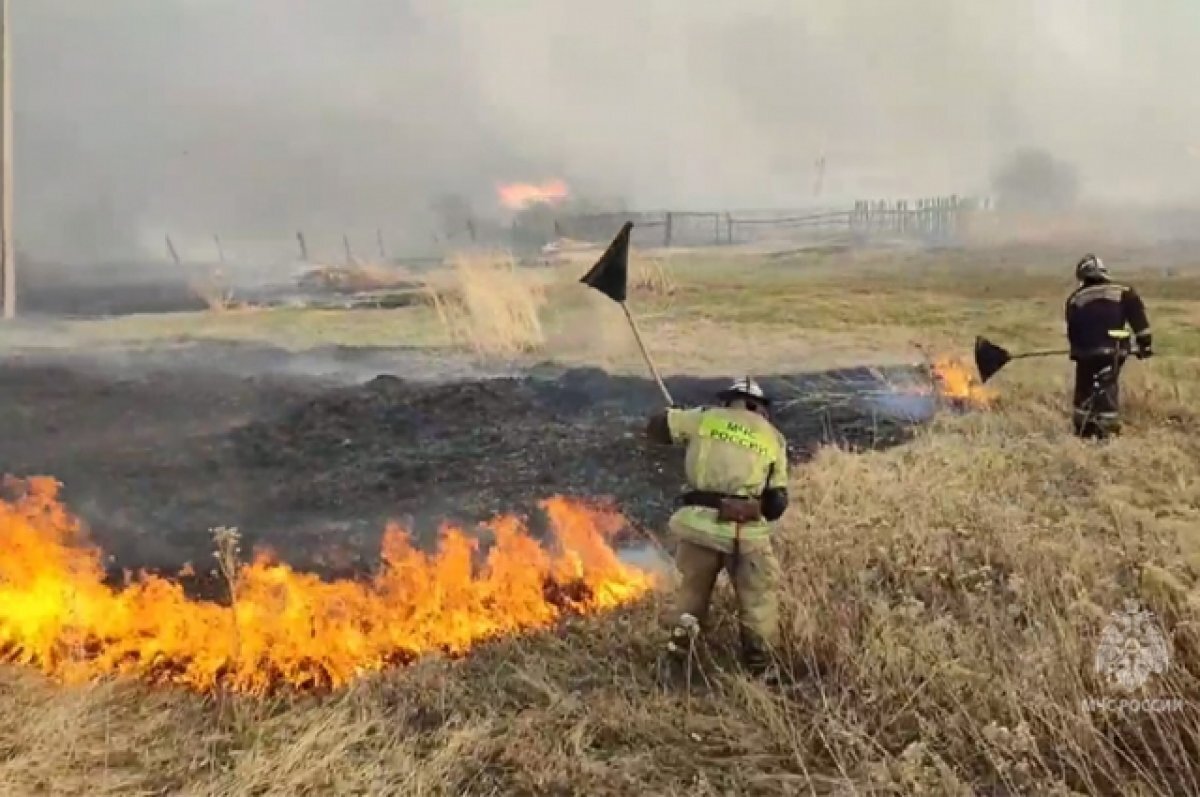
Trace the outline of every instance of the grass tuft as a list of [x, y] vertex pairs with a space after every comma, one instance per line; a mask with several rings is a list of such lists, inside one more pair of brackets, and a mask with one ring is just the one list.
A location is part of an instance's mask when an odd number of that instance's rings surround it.
[[496, 254], [459, 254], [451, 260], [448, 278], [443, 278], [440, 286], [436, 280], [428, 281], [426, 289], [442, 326], [453, 341], [481, 355], [510, 356], [537, 351], [545, 342], [540, 312], [546, 303], [546, 292], [543, 284], [519, 268], [511, 256]]

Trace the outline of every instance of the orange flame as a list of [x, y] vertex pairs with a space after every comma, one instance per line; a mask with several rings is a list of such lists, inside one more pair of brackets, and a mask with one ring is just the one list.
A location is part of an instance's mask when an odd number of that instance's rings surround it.
[[501, 204], [508, 209], [520, 210], [534, 204], [551, 204], [565, 200], [569, 195], [568, 187], [562, 180], [552, 179], [540, 185], [523, 183], [503, 184], [498, 187], [498, 192]]
[[970, 368], [962, 360], [952, 357], [941, 357], [931, 363], [931, 371], [937, 393], [940, 397], [969, 406], [982, 408], [992, 406], [996, 397], [995, 392], [981, 383]]
[[210, 692], [218, 687], [261, 696], [280, 687], [320, 689], [341, 687], [359, 676], [438, 650], [458, 655], [483, 640], [549, 626], [566, 614], [593, 613], [628, 603], [653, 588], [653, 575], [622, 563], [606, 540], [625, 524], [619, 514], [591, 509], [559, 496], [543, 502], [557, 545], [554, 551], [540, 545], [516, 518], [505, 515], [489, 525], [496, 538], [481, 567], [472, 565], [477, 544], [461, 529], [444, 526], [436, 555], [415, 550], [404, 530], [390, 524], [383, 539], [381, 571], [369, 581], [328, 581], [261, 558], [236, 570], [231, 607], [188, 598], [179, 583], [143, 573], [119, 591], [105, 585], [100, 551], [87, 543], [78, 521], [57, 501], [58, 483], [45, 477], [9, 483], [23, 493], [13, 501], [0, 500], [0, 660], [38, 668], [61, 681], [78, 683], [105, 676], [128, 676]]

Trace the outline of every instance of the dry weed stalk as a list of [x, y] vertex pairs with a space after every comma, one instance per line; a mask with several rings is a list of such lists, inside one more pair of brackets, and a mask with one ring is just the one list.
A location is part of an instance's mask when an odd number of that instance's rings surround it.
[[426, 281], [425, 291], [439, 319], [452, 341], [470, 348], [480, 355], [510, 356], [536, 350], [546, 342], [539, 313], [546, 303], [545, 287], [530, 275], [522, 273], [510, 255], [458, 255], [451, 262], [448, 285], [438, 286], [436, 278]]
[[222, 526], [211, 530], [215, 547], [214, 555], [220, 572], [226, 583], [231, 601], [233, 624], [231, 631], [234, 635], [236, 651], [240, 637], [238, 625], [238, 578], [241, 566], [240, 532], [235, 528]]

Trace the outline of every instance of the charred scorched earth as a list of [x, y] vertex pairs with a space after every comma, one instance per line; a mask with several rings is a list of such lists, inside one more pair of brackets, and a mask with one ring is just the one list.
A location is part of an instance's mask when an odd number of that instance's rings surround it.
[[[663, 528], [682, 483], [682, 453], [646, 443], [641, 435], [647, 415], [663, 405], [653, 382], [598, 371], [539, 368], [518, 376], [434, 382], [379, 376], [351, 385], [286, 374], [279, 352], [263, 353], [264, 369], [169, 367], [163, 362], [139, 371], [10, 358], [0, 363], [0, 472], [18, 476], [51, 475], [63, 482], [66, 502], [90, 524], [93, 539], [114, 557], [114, 567], [176, 571], [184, 562], [211, 563], [210, 527], [240, 527], [247, 547], [264, 545], [285, 561], [333, 575], [346, 575], [373, 565], [386, 519], [396, 519], [424, 538], [446, 519], [472, 523], [502, 512], [528, 513], [537, 529], [536, 500], [555, 494], [615, 501], [634, 524], [650, 532]], [[911, 423], [879, 413], [897, 379], [919, 387], [921, 380], [911, 369], [864, 369], [761, 378], [779, 400], [775, 421], [789, 438], [792, 459], [802, 459], [823, 442], [876, 448], [904, 440]], [[708, 403], [725, 381], [680, 377], [667, 380], [675, 400], [688, 406]], [[928, 400], [916, 398], [916, 415], [928, 413]]]

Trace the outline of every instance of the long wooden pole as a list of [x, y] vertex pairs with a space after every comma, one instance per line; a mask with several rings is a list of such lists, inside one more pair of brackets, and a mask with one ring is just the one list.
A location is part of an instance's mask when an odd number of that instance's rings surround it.
[[2, 0], [0, 12], [0, 70], [3, 74], [0, 80], [0, 103], [2, 107], [0, 123], [0, 169], [3, 186], [0, 190], [0, 221], [2, 240], [0, 247], [0, 267], [3, 271], [3, 315], [5, 319], [15, 319], [17, 310], [16, 301], [17, 287], [13, 219], [13, 145], [11, 61], [9, 0]]
[[634, 334], [636, 341], [647, 364], [654, 378], [668, 405], [673, 406], [674, 402], [645, 345], [636, 322], [625, 302], [619, 302], [622, 308]]

